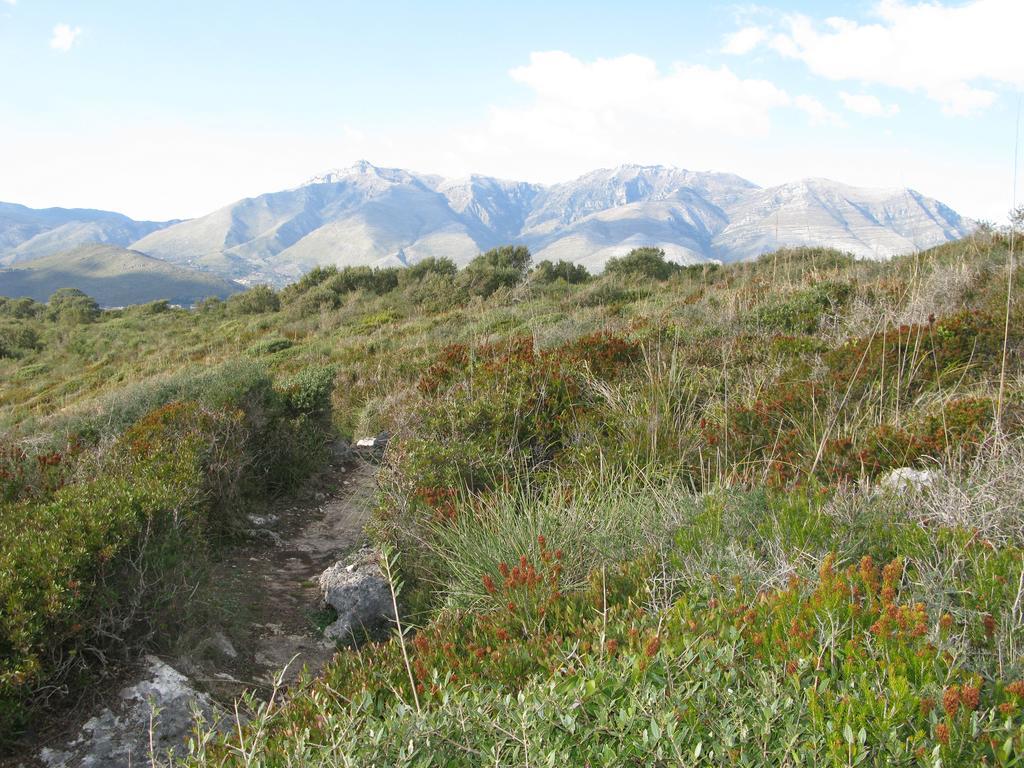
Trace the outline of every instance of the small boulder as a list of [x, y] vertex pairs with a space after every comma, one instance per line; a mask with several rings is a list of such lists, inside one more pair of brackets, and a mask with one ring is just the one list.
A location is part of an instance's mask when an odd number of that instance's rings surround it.
[[369, 436], [361, 438], [355, 442], [354, 448], [357, 453], [368, 454], [376, 456], [382, 455], [387, 446], [390, 436], [388, 432], [384, 431], [379, 433], [375, 436]]
[[180, 756], [184, 754], [197, 717], [220, 728], [226, 724], [208, 696], [196, 690], [185, 676], [155, 657], [148, 656], [145, 677], [120, 692], [119, 701], [98, 713], [84, 724], [78, 737], [59, 748], [44, 748], [38, 758], [47, 766], [77, 765], [86, 768], [127, 768], [131, 765], [150, 765], [151, 748], [158, 760], [172, 754]]
[[938, 479], [938, 473], [932, 470], [919, 470], [908, 467], [902, 467], [893, 470], [881, 480], [880, 485], [884, 489], [896, 492], [911, 490], [915, 492], [920, 492], [924, 489], [933, 486]]
[[393, 618], [393, 608], [390, 588], [380, 569], [376, 552], [369, 548], [364, 548], [347, 558], [336, 563], [321, 574], [319, 581], [324, 605], [333, 608], [337, 614], [337, 620], [324, 629], [324, 635], [339, 642], [353, 642], [365, 636], [382, 637], [391, 625]]

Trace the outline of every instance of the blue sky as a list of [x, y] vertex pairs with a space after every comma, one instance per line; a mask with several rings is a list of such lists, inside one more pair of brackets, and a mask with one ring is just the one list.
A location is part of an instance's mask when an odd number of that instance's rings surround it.
[[1015, 121], [1024, 77], [1024, 57], [1014, 53], [1024, 21], [1024, 0], [820, 2], [771, 2], [757, 6], [723, 2], [529, 2], [507, 3], [197, 2], [0, 0], [0, 199], [35, 206], [84, 206], [119, 210], [140, 219], [197, 216], [248, 195], [294, 186], [312, 175], [365, 158], [374, 163], [456, 176], [474, 172], [548, 183], [625, 161], [731, 171], [764, 185], [817, 175], [866, 186], [911, 186], [972, 216], [1003, 221], [1011, 204]]

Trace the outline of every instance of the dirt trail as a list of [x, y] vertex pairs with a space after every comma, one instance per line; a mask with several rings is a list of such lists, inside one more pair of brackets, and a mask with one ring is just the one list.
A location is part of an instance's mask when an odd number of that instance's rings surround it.
[[40, 729], [41, 743], [10, 761], [0, 760], [0, 765], [89, 766], [93, 768], [117, 768], [148, 763], [147, 727], [151, 709], [145, 700], [159, 688], [168, 703], [161, 717], [181, 721], [168, 724], [161, 748], [180, 748], [188, 734], [192, 704], [198, 701], [230, 711], [232, 701], [247, 689], [265, 697], [279, 674], [287, 665], [286, 683], [295, 679], [304, 667], [318, 673], [335, 653], [335, 643], [322, 637], [322, 626], [330, 621], [320, 609], [319, 575], [327, 568], [361, 546], [375, 494], [375, 465], [339, 444], [329, 464], [296, 493], [248, 516], [250, 539], [230, 548], [214, 566], [209, 591], [196, 599], [210, 600], [217, 621], [199, 629], [177, 654], [139, 659], [136, 664], [124, 666], [94, 698], [93, 705], [79, 709], [62, 724]]
[[[374, 501], [374, 466], [359, 459], [336, 463], [305, 488], [302, 496], [277, 504], [265, 514], [251, 516], [261, 546], [241, 548], [218, 565], [213, 578], [221, 583], [235, 620], [199, 649], [195, 678], [200, 678], [202, 669], [211, 673], [206, 679], [195, 679], [215, 694], [236, 693], [239, 686], [265, 688], [284, 667], [289, 664], [288, 679], [293, 679], [305, 664], [316, 672], [332, 657], [336, 645], [320, 635], [318, 576], [327, 568], [362, 544], [364, 526]], [[222, 641], [227, 638], [234, 655]], [[187, 667], [189, 658], [181, 661]]]

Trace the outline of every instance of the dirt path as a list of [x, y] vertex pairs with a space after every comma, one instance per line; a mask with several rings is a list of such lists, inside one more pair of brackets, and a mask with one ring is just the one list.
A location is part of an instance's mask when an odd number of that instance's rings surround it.
[[150, 701], [160, 699], [162, 714], [159, 751], [182, 746], [190, 728], [192, 707], [198, 702], [206, 711], [230, 711], [233, 700], [247, 690], [266, 696], [283, 668], [287, 667], [286, 682], [293, 681], [304, 667], [316, 674], [334, 656], [335, 643], [322, 637], [322, 628], [330, 618], [320, 610], [319, 576], [324, 570], [363, 544], [363, 529], [372, 509], [375, 491], [375, 466], [340, 445], [329, 464], [296, 493], [248, 516], [250, 540], [231, 548], [214, 567], [208, 592], [196, 599], [207, 599], [217, 620], [197, 630], [179, 653], [157, 658], [149, 656], [121, 669], [115, 686], [97, 696], [99, 702], [69, 719], [61, 737], [54, 731], [45, 739], [50, 749], [32, 749], [14, 765], [81, 766], [108, 768], [148, 765]]
[[195, 679], [217, 695], [223, 693], [235, 694], [239, 686], [267, 688], [282, 669], [288, 666], [288, 679], [293, 679], [304, 665], [317, 672], [332, 656], [336, 645], [319, 634], [325, 619], [318, 609], [320, 594], [317, 581], [320, 573], [363, 543], [363, 530], [374, 500], [374, 467], [358, 459], [335, 465], [305, 489], [304, 497], [276, 505], [266, 514], [252, 516], [255, 531], [265, 546], [241, 549], [219, 565], [213, 577], [227, 588], [230, 611], [236, 620], [214, 635], [200, 651], [196, 676], [204, 669], [212, 673], [205, 679]]

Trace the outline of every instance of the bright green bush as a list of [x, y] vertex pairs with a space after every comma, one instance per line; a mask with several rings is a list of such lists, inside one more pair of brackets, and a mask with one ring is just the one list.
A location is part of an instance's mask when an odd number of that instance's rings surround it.
[[[0, 741], [31, 718], [33, 698], [43, 685], [79, 681], [89, 660], [81, 652], [91, 646], [115, 654], [136, 645], [138, 635], [152, 632], [159, 623], [178, 620], [191, 575], [199, 571], [195, 551], [202, 543], [201, 493], [203, 488], [203, 431], [216, 432], [215, 417], [192, 410], [177, 409], [159, 414], [161, 430], [159, 443], [149, 442], [152, 431], [130, 434], [116, 447], [109, 469], [96, 478], [58, 491], [50, 501], [39, 503], [24, 502], [6, 507], [0, 521], [0, 602], [6, 607], [0, 616]], [[144, 560], [150, 577], [131, 581], [126, 571]], [[147, 616], [135, 614], [144, 605]]]

